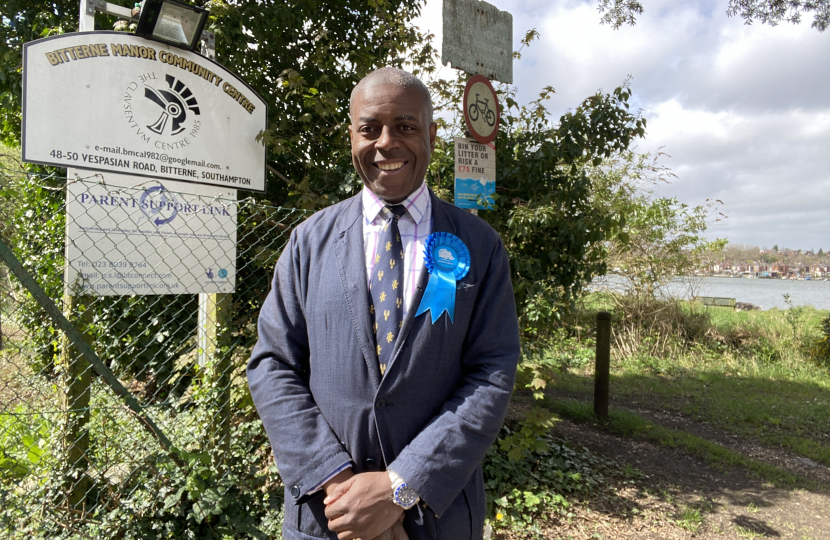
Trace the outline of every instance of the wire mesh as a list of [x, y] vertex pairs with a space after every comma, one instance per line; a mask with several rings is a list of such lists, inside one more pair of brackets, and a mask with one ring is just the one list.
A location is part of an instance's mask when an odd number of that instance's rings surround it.
[[[293, 228], [308, 216], [306, 211], [276, 207], [249, 199], [240, 200], [168, 190], [157, 181], [127, 188], [105, 183], [99, 175], [78, 175], [69, 181], [2, 168], [0, 172], [0, 237], [140, 405], [175, 448], [166, 450], [153, 428], [125, 404], [50, 318], [6, 265], [0, 264], [0, 534], [10, 538], [177, 537], [179, 529], [198, 539], [200, 527], [221, 532], [227, 509], [250, 495], [279, 519], [279, 501], [272, 496], [276, 489], [244, 489], [245, 498], [234, 490], [280, 483], [251, 404], [243, 369], [256, 338], [256, 315], [269, 287], [274, 265]], [[261, 531], [268, 529], [260, 523], [251, 525]]]

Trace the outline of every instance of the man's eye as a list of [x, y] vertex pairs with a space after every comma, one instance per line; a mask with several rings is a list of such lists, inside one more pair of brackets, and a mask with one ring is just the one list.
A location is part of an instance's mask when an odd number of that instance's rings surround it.
[[370, 133], [374, 131], [374, 127], [370, 126], [362, 126], [359, 131], [362, 133]]

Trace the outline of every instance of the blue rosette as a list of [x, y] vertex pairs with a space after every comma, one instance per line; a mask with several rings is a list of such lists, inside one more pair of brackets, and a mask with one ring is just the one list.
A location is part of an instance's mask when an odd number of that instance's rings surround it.
[[433, 325], [445, 310], [453, 323], [454, 317], [456, 282], [466, 276], [470, 268], [470, 254], [466, 245], [457, 236], [444, 232], [437, 232], [430, 235], [427, 239], [424, 250], [425, 265], [430, 275], [429, 281], [416, 314], [418, 316], [430, 310]]

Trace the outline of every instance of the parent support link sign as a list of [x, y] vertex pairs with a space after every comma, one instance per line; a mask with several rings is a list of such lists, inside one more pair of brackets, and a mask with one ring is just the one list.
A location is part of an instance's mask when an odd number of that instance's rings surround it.
[[241, 79], [215, 62], [200, 55], [124, 33], [114, 32], [86, 32], [58, 36], [27, 43], [24, 52], [23, 160], [62, 167], [74, 167], [256, 191], [265, 190], [265, 148], [255, 137], [266, 128], [267, 110], [265, 102]]

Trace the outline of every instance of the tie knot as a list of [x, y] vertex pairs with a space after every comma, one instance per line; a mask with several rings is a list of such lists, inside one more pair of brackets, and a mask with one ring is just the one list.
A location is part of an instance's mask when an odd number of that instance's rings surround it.
[[407, 212], [406, 208], [402, 205], [389, 205], [384, 207], [397, 219], [400, 219]]

